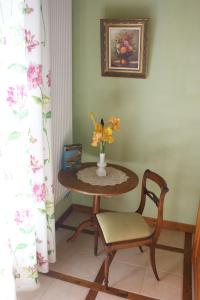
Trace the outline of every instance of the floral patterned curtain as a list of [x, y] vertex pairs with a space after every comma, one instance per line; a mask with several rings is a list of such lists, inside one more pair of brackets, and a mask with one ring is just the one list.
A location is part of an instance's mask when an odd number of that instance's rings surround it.
[[52, 180], [51, 125], [51, 106], [50, 91], [51, 81], [49, 63], [48, 14], [48, 0], [0, 0], [0, 80], [1, 84], [0, 95], [0, 178], [1, 185], [0, 194], [0, 288], [4, 300], [15, 300], [15, 286], [19, 289], [29, 289], [34, 287], [38, 280], [38, 272], [48, 272], [49, 262], [55, 262], [55, 230], [54, 207]]

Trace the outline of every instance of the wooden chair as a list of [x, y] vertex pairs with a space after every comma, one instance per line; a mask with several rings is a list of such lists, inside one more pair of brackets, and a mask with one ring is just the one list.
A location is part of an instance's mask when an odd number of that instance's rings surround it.
[[[95, 232], [95, 245], [96, 253], [97, 255], [98, 239], [99, 234], [104, 244], [104, 249], [106, 256], [104, 263], [104, 283], [106, 288], [108, 288], [108, 278], [109, 268], [113, 255], [118, 249], [122, 249], [134, 247], [139, 247], [141, 251], [144, 245], [150, 246], [150, 258], [153, 271], [157, 280], [159, 280], [155, 262], [155, 246], [160, 233], [163, 217], [163, 206], [165, 194], [168, 192], [168, 188], [164, 179], [157, 174], [147, 169], [144, 173], [142, 182], [141, 201], [139, 207], [135, 213], [129, 212], [104, 212], [96, 214], [95, 218], [97, 229]], [[157, 207], [157, 218], [154, 227], [149, 226], [142, 215], [145, 205], [147, 195]], [[151, 182], [154, 181], [159, 188], [159, 196], [158, 196], [147, 188], [147, 182]]]

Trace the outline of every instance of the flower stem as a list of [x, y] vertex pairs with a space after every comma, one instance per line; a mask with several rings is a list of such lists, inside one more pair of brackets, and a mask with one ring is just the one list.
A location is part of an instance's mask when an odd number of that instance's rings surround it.
[[105, 142], [101, 141], [100, 144], [100, 153], [105, 153]]
[[46, 31], [44, 17], [43, 12], [43, 8], [41, 3], [40, 8], [41, 14], [43, 26], [44, 32], [44, 37], [42, 42], [40, 43], [43, 44], [44, 48], [46, 44]]

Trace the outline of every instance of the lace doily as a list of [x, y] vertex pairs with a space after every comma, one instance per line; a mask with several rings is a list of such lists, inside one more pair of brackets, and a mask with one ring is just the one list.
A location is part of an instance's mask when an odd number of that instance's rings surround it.
[[92, 185], [107, 186], [112, 186], [118, 184], [120, 184], [128, 180], [129, 177], [122, 171], [112, 167], [106, 167], [106, 171], [107, 175], [101, 177], [96, 175], [96, 171], [97, 167], [87, 167], [77, 172], [77, 178], [82, 181], [86, 183], [88, 183]]

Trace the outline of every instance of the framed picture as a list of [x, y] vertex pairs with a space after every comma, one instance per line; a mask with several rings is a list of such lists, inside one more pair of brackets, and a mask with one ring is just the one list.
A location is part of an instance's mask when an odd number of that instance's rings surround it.
[[146, 77], [146, 58], [147, 36], [147, 29], [148, 19], [100, 19], [101, 31], [101, 67], [103, 76], [129, 77], [144, 78]]

